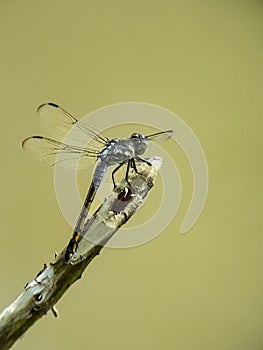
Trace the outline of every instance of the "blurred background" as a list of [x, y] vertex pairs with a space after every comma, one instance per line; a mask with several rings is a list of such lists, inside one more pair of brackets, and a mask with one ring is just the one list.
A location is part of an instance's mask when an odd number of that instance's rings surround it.
[[[21, 141], [28, 136], [42, 134], [36, 115], [36, 107], [45, 102], [56, 102], [70, 111], [78, 118], [107, 105], [126, 101], [146, 102], [162, 106], [179, 115], [193, 130], [201, 143], [207, 158], [210, 180], [208, 197], [204, 211], [196, 224], [187, 235], [180, 235], [180, 228], [190, 202], [192, 191], [191, 169], [182, 150], [172, 142], [165, 146], [177, 164], [182, 179], [183, 191], [181, 206], [174, 221], [157, 239], [136, 248], [116, 249], [105, 248], [89, 267], [82, 279], [65, 294], [57, 306], [61, 318], [55, 320], [50, 313], [36, 324], [15, 344], [14, 349], [70, 349], [74, 348], [111, 349], [219, 350], [263, 349], [262, 219], [261, 183], [262, 179], [262, 113], [263, 109], [262, 88], [262, 56], [263, 2], [258, 0], [242, 1], [132, 1], [44, 1], [17, 1], [0, 2], [1, 72], [0, 88], [1, 94], [1, 184], [1, 234], [0, 239], [1, 309], [10, 304], [40, 269], [43, 263], [51, 261], [55, 251], [61, 251], [71, 237], [71, 230], [60, 211], [55, 197], [53, 170], [30, 159], [21, 148]], [[80, 185], [84, 195], [90, 183], [88, 179]]]

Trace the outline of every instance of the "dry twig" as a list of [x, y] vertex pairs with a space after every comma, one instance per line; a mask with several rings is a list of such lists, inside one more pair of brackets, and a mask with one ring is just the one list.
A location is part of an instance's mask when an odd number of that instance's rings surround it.
[[130, 175], [129, 180], [132, 190], [128, 189], [126, 181], [122, 181], [108, 197], [92, 217], [85, 228], [85, 236], [89, 239], [82, 239], [76, 252], [67, 264], [64, 260], [65, 248], [51, 263], [43, 265], [44, 267], [31, 282], [26, 285], [23, 291], [12, 304], [7, 307], [0, 315], [0, 349], [3, 350], [9, 349], [33, 324], [50, 310], [57, 316], [55, 305], [69, 287], [77, 280], [81, 278], [83, 272], [96, 255], [98, 255], [103, 247], [115, 233], [136, 211], [151, 188], [161, 165], [161, 158], [152, 158], [148, 160], [154, 165], [151, 167], [144, 163], [138, 165], [139, 174], [134, 173]]

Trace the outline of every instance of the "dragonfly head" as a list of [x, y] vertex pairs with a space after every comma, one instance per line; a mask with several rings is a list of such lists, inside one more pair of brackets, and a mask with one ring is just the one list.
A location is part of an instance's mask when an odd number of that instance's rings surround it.
[[148, 141], [144, 134], [134, 133], [131, 136], [131, 140], [132, 138], [135, 142], [134, 143], [135, 153], [138, 155], [142, 155], [145, 151], [148, 145]]

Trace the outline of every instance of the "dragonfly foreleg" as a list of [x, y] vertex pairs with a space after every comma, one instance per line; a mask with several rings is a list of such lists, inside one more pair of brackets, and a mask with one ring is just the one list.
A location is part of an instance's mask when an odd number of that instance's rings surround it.
[[146, 160], [142, 158], [138, 157], [136, 157], [136, 160], [138, 160], [147, 164], [147, 165], [152, 166], [152, 164]]
[[[131, 160], [131, 167], [134, 169], [135, 173], [140, 174], [141, 174], [137, 169], [136, 163], [134, 158], [132, 159]], [[136, 160], [138, 160], [146, 163], [146, 164], [150, 166], [153, 165], [149, 162], [141, 158], [137, 157], [136, 156]]]

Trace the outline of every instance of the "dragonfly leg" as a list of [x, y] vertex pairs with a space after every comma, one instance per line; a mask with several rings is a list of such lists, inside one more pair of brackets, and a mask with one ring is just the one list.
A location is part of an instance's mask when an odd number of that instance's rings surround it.
[[131, 167], [134, 169], [135, 173], [140, 174], [137, 169], [136, 165], [135, 160], [133, 157], [131, 160]]
[[131, 185], [128, 179], [129, 174], [129, 170], [132, 164], [133, 160], [132, 158], [130, 161], [129, 159], [127, 166], [125, 179], [127, 183], [129, 186], [130, 188], [131, 186]]
[[[132, 160], [131, 158], [131, 166], [137, 174], [141, 174], [137, 169], [134, 157]], [[146, 163], [147, 165], [151, 166], [153, 165], [149, 162], [141, 158], [137, 157], [136, 159]]]
[[125, 164], [126, 164], [126, 160], [125, 162], [123, 162], [120, 164], [113, 170], [112, 175], [112, 179], [114, 187], [115, 188], [116, 187], [116, 183], [114, 177], [115, 173]]
[[142, 158], [138, 157], [136, 157], [136, 159], [147, 164], [147, 165], [152, 166], [152, 164], [146, 160]]

